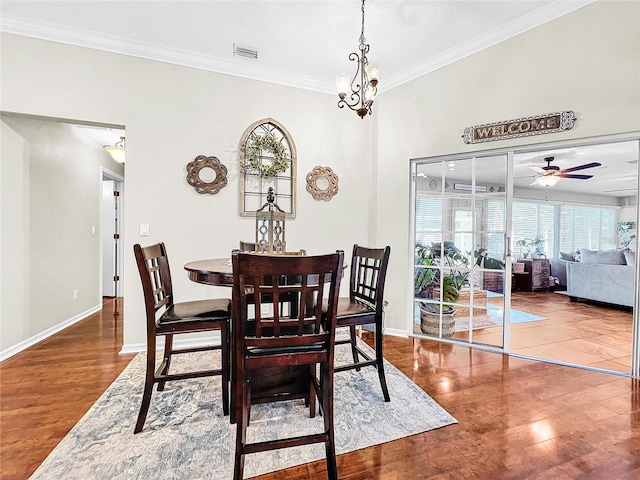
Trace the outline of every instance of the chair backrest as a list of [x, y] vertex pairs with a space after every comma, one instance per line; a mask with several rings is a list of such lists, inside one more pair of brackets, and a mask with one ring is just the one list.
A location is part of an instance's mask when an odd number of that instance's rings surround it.
[[256, 243], [254, 242], [250, 242], [240, 241], [239, 244], [239, 250], [242, 252], [252, 252], [256, 251]]
[[170, 269], [165, 246], [163, 242], [145, 247], [141, 247], [138, 243], [134, 245], [134, 252], [138, 269], [142, 283], [148, 327], [155, 328], [155, 316], [157, 311], [163, 307], [167, 308], [173, 305], [173, 294]]
[[[341, 250], [334, 254], [314, 256], [283, 256], [242, 253], [236, 250], [232, 254], [234, 281], [233, 304], [234, 338], [241, 343], [244, 355], [252, 348], [264, 349], [294, 346], [305, 347], [316, 345], [327, 354], [328, 350], [332, 356], [333, 350], [336, 312], [343, 267], [344, 254]], [[283, 314], [279, 307], [281, 294], [296, 293], [297, 308], [291, 309], [296, 315]], [[326, 324], [323, 324], [322, 304], [324, 295], [328, 297], [328, 310]], [[252, 310], [253, 315], [249, 316], [248, 303], [256, 304]], [[269, 314], [263, 317], [264, 305], [269, 305]], [[290, 280], [283, 284], [277, 280], [284, 276]], [[247, 295], [252, 295], [251, 302], [247, 302]]]
[[381, 314], [383, 306], [384, 288], [388, 263], [390, 255], [390, 247], [380, 248], [371, 248], [360, 246], [355, 244], [353, 248], [350, 275], [350, 299], [363, 302], [375, 308], [377, 313]]

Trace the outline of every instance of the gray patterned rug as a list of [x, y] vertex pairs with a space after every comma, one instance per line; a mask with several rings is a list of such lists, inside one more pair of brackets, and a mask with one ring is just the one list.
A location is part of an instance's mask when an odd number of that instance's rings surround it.
[[[144, 354], [139, 354], [46, 459], [33, 475], [32, 479], [62, 478], [67, 479], [232, 479], [236, 429], [222, 414], [219, 377], [168, 382], [163, 392], [154, 391], [148, 416], [143, 431], [135, 436], [133, 430], [139, 408], [144, 378]], [[448, 425], [458, 422], [416, 385], [387, 361], [385, 367], [391, 402], [383, 401], [377, 373], [373, 367], [363, 368], [360, 372], [346, 371], [335, 375], [335, 434], [337, 455]], [[322, 431], [322, 417], [310, 418], [302, 400], [252, 406], [249, 433], [250, 440], [274, 438], [278, 435], [298, 434], [312, 429], [317, 432]], [[245, 478], [317, 460], [324, 459], [324, 444], [316, 444], [248, 455], [245, 462]], [[205, 354], [187, 354], [176, 357], [172, 371], [176, 371], [186, 362], [191, 365], [218, 361], [219, 351]], [[349, 346], [336, 347], [336, 363], [350, 357]]]

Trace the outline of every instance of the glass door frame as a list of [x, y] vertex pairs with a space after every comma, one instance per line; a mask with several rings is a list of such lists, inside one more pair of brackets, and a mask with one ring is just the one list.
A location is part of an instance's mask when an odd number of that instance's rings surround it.
[[[640, 132], [629, 133], [582, 139], [561, 141], [490, 149], [427, 157], [419, 157], [410, 159], [410, 215], [408, 251], [410, 255], [409, 262], [409, 285], [413, 285], [414, 279], [414, 255], [416, 242], [415, 227], [415, 210], [417, 166], [424, 163], [449, 162], [473, 158], [479, 158], [502, 155], [507, 157], [506, 214], [506, 220], [507, 244], [505, 248], [505, 272], [510, 271], [512, 259], [512, 247], [509, 236], [511, 231], [511, 210], [513, 203], [513, 178], [514, 158], [516, 154], [541, 152], [545, 150], [566, 148], [632, 141], [638, 141], [640, 157]], [[633, 309], [632, 358], [630, 375], [635, 378], [640, 378], [640, 341], [639, 314], [640, 304], [638, 300], [640, 293], [640, 261], [636, 261], [636, 266], [634, 278], [634, 296], [636, 300]], [[509, 311], [510, 307], [510, 279], [505, 274], [505, 315], [503, 319], [503, 348], [475, 344], [453, 339], [429, 338], [435, 341], [453, 343], [476, 348], [509, 353], [510, 333]], [[412, 289], [407, 296], [408, 315], [406, 329], [410, 337], [423, 337], [413, 333], [414, 313], [414, 298]], [[640, 206], [637, 202], [636, 213], [636, 225], [640, 226]], [[637, 171], [638, 181], [640, 186], [640, 165]]]

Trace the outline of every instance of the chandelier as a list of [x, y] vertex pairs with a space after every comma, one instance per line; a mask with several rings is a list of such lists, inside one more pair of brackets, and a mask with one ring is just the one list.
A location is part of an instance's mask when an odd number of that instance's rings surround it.
[[[348, 75], [343, 74], [336, 76], [336, 85], [339, 98], [338, 105], [340, 109], [346, 106], [357, 113], [362, 118], [368, 114], [372, 113], [371, 108], [374, 98], [377, 93], [377, 88], [380, 66], [378, 62], [374, 61], [369, 62], [366, 55], [369, 51], [369, 47], [364, 36], [364, 26], [365, 0], [362, 0], [362, 27], [359, 42], [360, 55], [356, 52], [352, 52], [349, 56], [349, 60], [357, 62], [357, 68], [352, 81]], [[349, 88], [351, 92], [347, 98]]]

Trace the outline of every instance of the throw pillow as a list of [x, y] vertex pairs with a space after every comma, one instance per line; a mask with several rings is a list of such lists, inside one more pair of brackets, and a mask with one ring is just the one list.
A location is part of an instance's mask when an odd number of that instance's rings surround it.
[[575, 261], [576, 259], [576, 253], [574, 252], [560, 252], [560, 255], [563, 260], [571, 261]]
[[625, 258], [627, 266], [628, 265], [635, 265], [636, 252], [629, 250], [625, 250], [624, 253]]
[[581, 263], [602, 264], [625, 265], [627, 264], [624, 253], [625, 249], [607, 250], [597, 250], [581, 249]]

